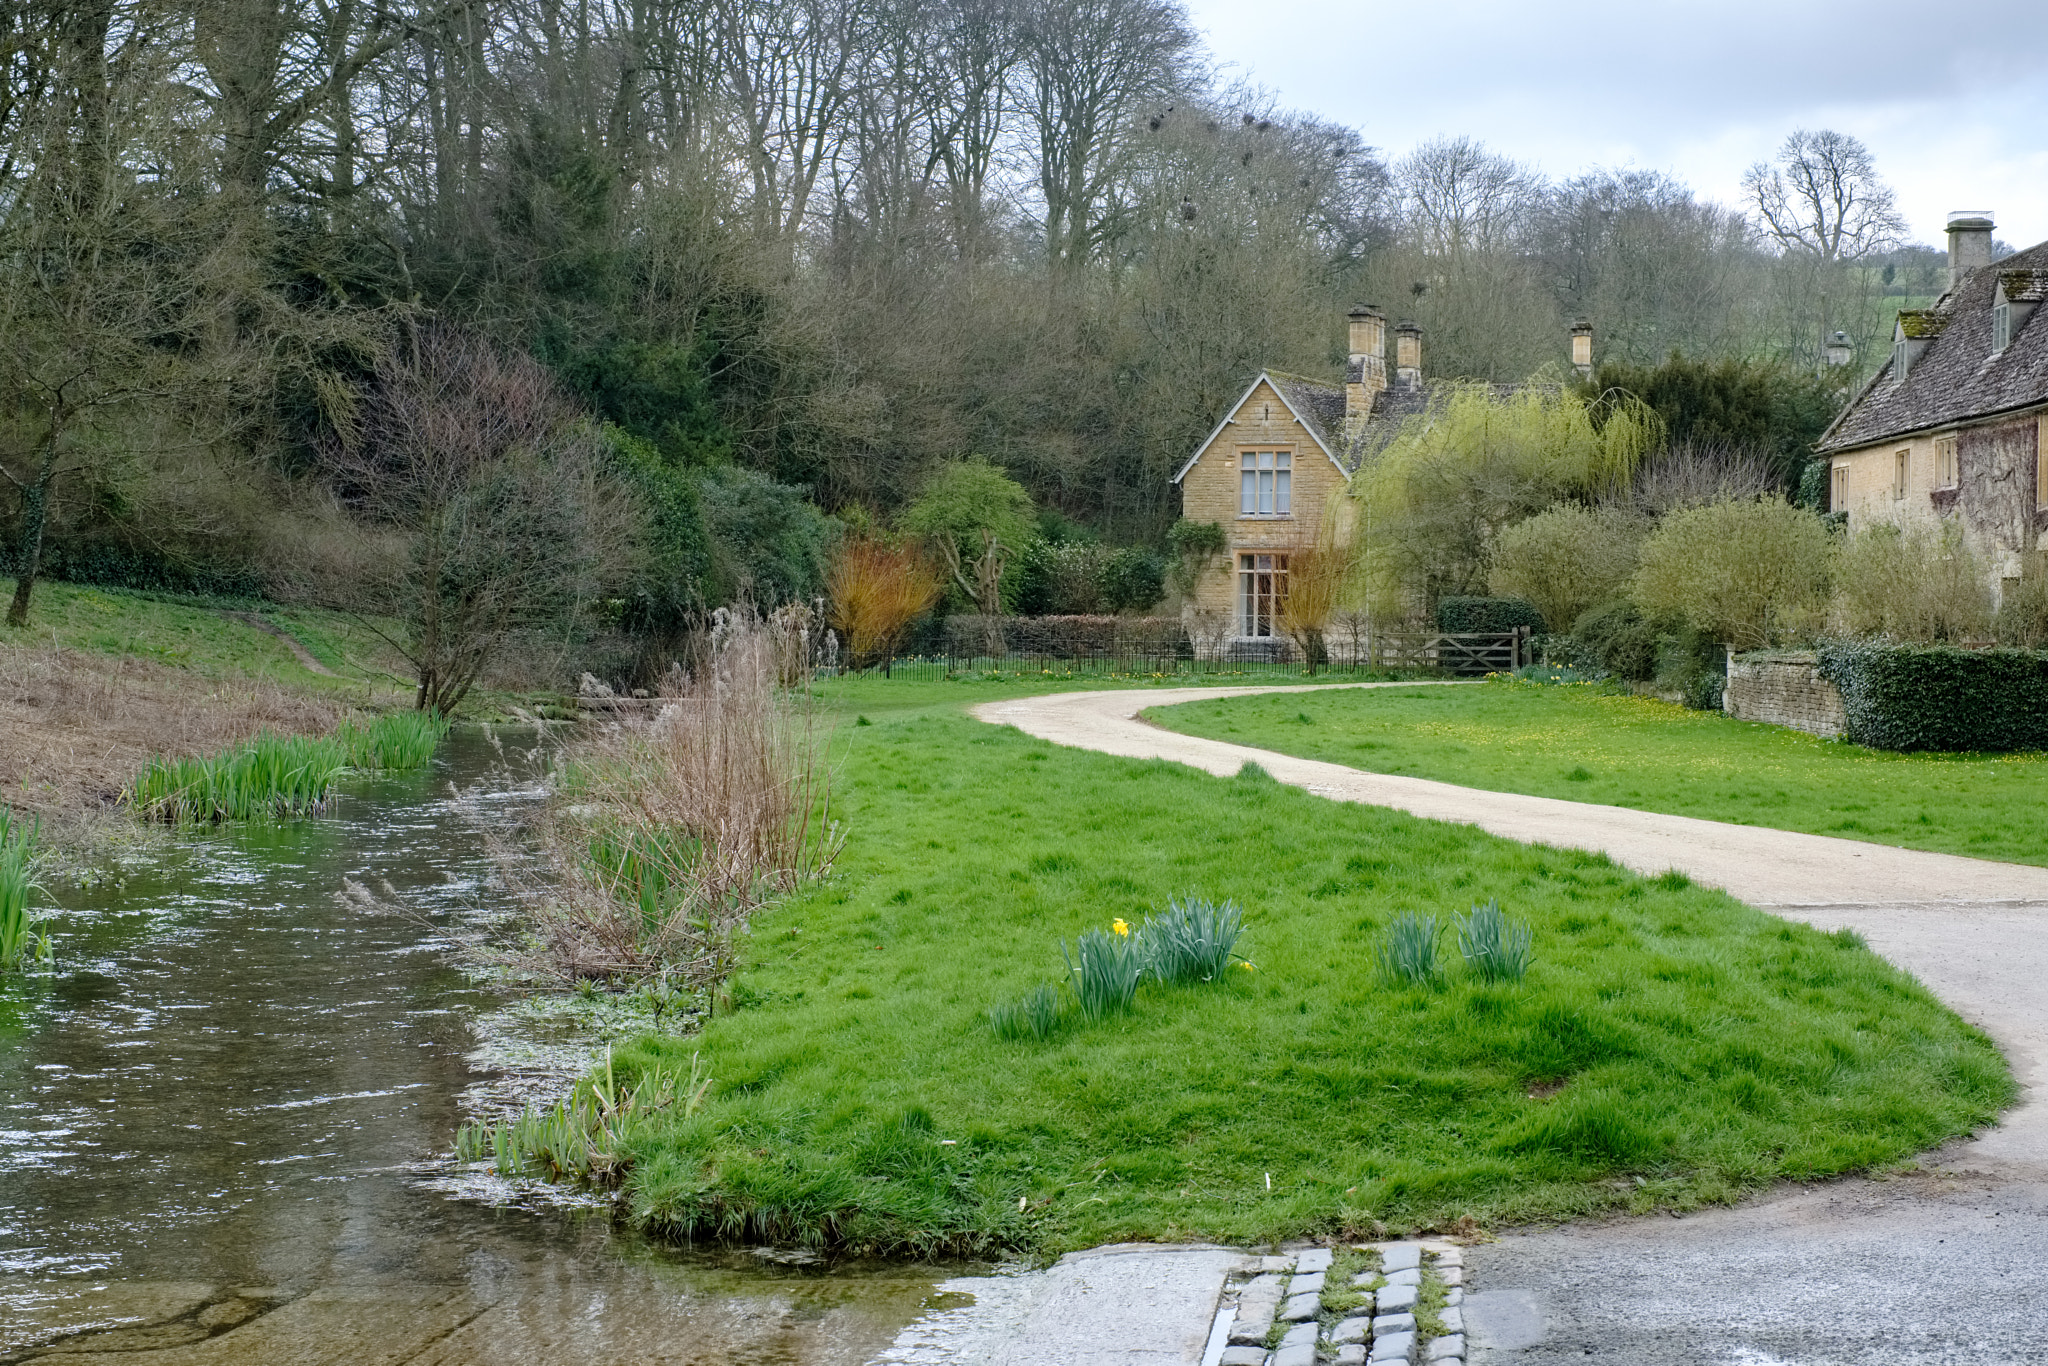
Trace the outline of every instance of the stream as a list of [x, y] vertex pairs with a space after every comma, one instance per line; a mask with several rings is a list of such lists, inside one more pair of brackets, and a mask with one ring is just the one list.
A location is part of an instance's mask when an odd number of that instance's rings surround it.
[[[483, 801], [510, 809], [532, 799], [479, 728], [458, 728], [423, 773], [349, 780], [319, 819], [186, 838], [159, 869], [111, 889], [53, 890], [56, 970], [0, 980], [0, 1360], [147, 1363], [861, 1363], [884, 1351], [905, 1327], [963, 1304], [939, 1283], [970, 1268], [881, 1263], [773, 1264], [745, 1249], [675, 1249], [615, 1228], [605, 1210], [565, 1200], [485, 1200], [446, 1161], [456, 1127], [504, 1081], [478, 1062], [478, 1026], [505, 1003], [455, 969], [452, 937], [490, 924], [482, 841], [451, 805], [449, 784], [484, 784]], [[540, 1053], [567, 1041], [533, 1038]]]

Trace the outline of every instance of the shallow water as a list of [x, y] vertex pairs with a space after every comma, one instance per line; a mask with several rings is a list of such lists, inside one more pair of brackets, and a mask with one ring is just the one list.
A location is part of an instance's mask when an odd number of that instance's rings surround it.
[[110, 891], [56, 893], [58, 970], [0, 983], [0, 1362], [60, 1354], [66, 1361], [851, 1363], [868, 1360], [917, 1317], [959, 1302], [935, 1286], [965, 1268], [882, 1265], [775, 1267], [741, 1250], [676, 1251], [616, 1230], [602, 1210], [498, 1207], [450, 1195], [446, 1155], [465, 1102], [490, 1084], [471, 1067], [475, 1019], [500, 1003], [450, 967], [450, 936], [488, 922], [482, 851], [473, 829], [450, 810], [448, 785], [483, 782], [503, 808], [531, 800], [478, 731], [453, 734], [428, 773], [353, 782], [318, 820], [191, 839], [155, 874]]

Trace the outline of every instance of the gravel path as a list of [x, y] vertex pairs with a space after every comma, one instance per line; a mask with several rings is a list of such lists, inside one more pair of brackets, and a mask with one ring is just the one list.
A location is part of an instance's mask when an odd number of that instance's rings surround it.
[[1773, 912], [1827, 929], [1848, 926], [1999, 1042], [2024, 1090], [1998, 1128], [1928, 1155], [1915, 1175], [1780, 1189], [1738, 1208], [1518, 1233], [1471, 1252], [1467, 1318], [1477, 1363], [1613, 1362], [1642, 1366], [1935, 1366], [2010, 1366], [2048, 1361], [2048, 890], [2047, 869], [1389, 776], [1163, 731], [1138, 719], [1140, 709], [1295, 688], [1249, 688], [1077, 693], [983, 704], [973, 715], [1060, 744], [1131, 757], [1173, 759], [1225, 777], [1247, 762], [1317, 794], [1466, 823], [1511, 839], [1598, 850], [1645, 874], [1674, 868]]

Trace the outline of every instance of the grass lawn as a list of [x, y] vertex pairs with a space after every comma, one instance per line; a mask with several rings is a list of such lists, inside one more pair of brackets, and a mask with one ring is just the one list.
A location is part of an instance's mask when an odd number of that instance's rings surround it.
[[1146, 717], [1165, 728], [1383, 773], [1410, 775], [1482, 788], [1582, 801], [2021, 863], [2048, 865], [2048, 754], [1903, 754], [1874, 750], [1593, 686], [1538, 686], [1494, 681], [1465, 687], [1361, 690], [1326, 695], [1248, 697], [1152, 709]]
[[[311, 690], [342, 689], [360, 698], [365, 680], [383, 687], [409, 687], [403, 662], [381, 638], [356, 618], [330, 611], [258, 603], [235, 609], [264, 617], [290, 633], [338, 677], [330, 678], [307, 669], [283, 641], [218, 609], [175, 596], [44, 580], [37, 584], [26, 629], [0, 631], [0, 642], [21, 646], [57, 646], [94, 653], [131, 656], [215, 678], [234, 676], [264, 678]], [[0, 578], [0, 591], [11, 597], [14, 580]]]
[[[883, 1251], [1056, 1251], [1123, 1239], [1260, 1239], [1454, 1226], [1726, 1200], [1775, 1178], [1815, 1178], [1891, 1162], [1989, 1121], [2014, 1095], [2005, 1065], [1988, 1041], [1855, 941], [1784, 923], [1675, 875], [1642, 879], [1597, 856], [1524, 847], [1465, 828], [1316, 798], [1253, 772], [1235, 778], [1058, 748], [964, 717], [961, 707], [1017, 688], [852, 681], [831, 687], [845, 724], [835, 804], [851, 838], [834, 877], [755, 919], [730, 988], [733, 1007], [694, 1038], [647, 1038], [618, 1054], [621, 1081], [657, 1068], [688, 1075], [695, 1054], [715, 1080], [701, 1109], [655, 1118], [633, 1138], [626, 1194], [636, 1220], [670, 1234], [847, 1244]], [[983, 1012], [1062, 975], [1061, 941], [1120, 916], [1135, 923], [1190, 889], [1245, 906], [1252, 970], [1200, 987], [1143, 987], [1129, 1016], [1067, 1025], [1045, 1042], [997, 1040]], [[1437, 987], [1387, 986], [1372, 964], [1378, 932], [1403, 909], [1448, 916], [1493, 897], [1535, 929], [1536, 964], [1522, 984], [1479, 986], [1455, 966]]]

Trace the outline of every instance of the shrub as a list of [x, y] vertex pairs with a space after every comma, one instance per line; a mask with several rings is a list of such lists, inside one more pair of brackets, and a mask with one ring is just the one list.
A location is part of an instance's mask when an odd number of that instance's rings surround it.
[[0, 807], [0, 971], [17, 970], [25, 960], [48, 960], [51, 946], [45, 926], [29, 905], [31, 894], [38, 889], [34, 880], [36, 828], [23, 829], [16, 825], [11, 812]]
[[2027, 649], [2038, 649], [2048, 646], [2048, 572], [2038, 571], [2022, 578], [2019, 584], [2008, 588], [2001, 601], [1995, 621], [1997, 636], [2002, 644]]
[[1220, 555], [1228, 549], [1227, 537], [1220, 523], [1183, 520], [1175, 523], [1169, 530], [1167, 540], [1172, 562], [1168, 578], [1175, 592], [1184, 598], [1191, 598], [1202, 578]]
[[1081, 933], [1070, 950], [1063, 940], [1061, 950], [1069, 971], [1069, 984], [1083, 1015], [1092, 1020], [1129, 1010], [1145, 966], [1143, 952], [1121, 919], [1112, 931], [1092, 930]]
[[815, 597], [826, 581], [838, 524], [809, 502], [802, 487], [777, 483], [760, 472], [738, 466], [720, 466], [706, 470], [698, 477], [702, 514], [711, 536], [711, 555], [717, 582], [727, 593], [765, 607]]
[[1060, 1018], [1060, 1001], [1057, 987], [1050, 984], [1042, 984], [1033, 991], [1017, 1001], [996, 1006], [987, 1013], [991, 1027], [999, 1038], [1011, 1040], [1031, 1039], [1043, 1040], [1051, 1036], [1058, 1026]]
[[1437, 954], [1440, 926], [1436, 916], [1403, 911], [1389, 925], [1376, 949], [1375, 956], [1382, 973], [1392, 982], [1416, 984], [1433, 982], [1439, 973]]
[[1219, 981], [1237, 956], [1235, 950], [1244, 930], [1243, 913], [1233, 900], [1218, 904], [1192, 894], [1184, 901], [1170, 899], [1167, 914], [1148, 918], [1139, 935], [1146, 974], [1155, 980], [1172, 984]]
[[1819, 647], [1819, 672], [1842, 692], [1848, 738], [1858, 744], [1890, 750], [1999, 751], [2048, 748], [2048, 654], [2008, 649], [1972, 651], [1946, 646], [1895, 645], [1872, 642], [1833, 642]]
[[1959, 519], [1950, 517], [1937, 527], [1876, 524], [1855, 530], [1841, 549], [1834, 606], [1836, 626], [1846, 634], [1886, 636], [1897, 640], [1930, 643], [1983, 639], [1991, 631], [1992, 602], [1982, 563], [1966, 543]]
[[1731, 502], [1676, 511], [1667, 517], [1642, 545], [1640, 568], [1632, 580], [1630, 595], [1647, 614], [1667, 613], [1720, 640], [1731, 641], [1739, 648], [1760, 648], [1812, 628], [1823, 603], [1833, 549], [1829, 531], [1814, 514], [1776, 498]]
[[1594, 605], [1616, 597], [1635, 570], [1642, 527], [1638, 520], [1611, 509], [1591, 509], [1577, 504], [1562, 503], [1504, 530], [1495, 541], [1488, 583], [1492, 593], [1529, 602], [1543, 621], [1562, 628]]
[[1523, 979], [1533, 958], [1533, 931], [1525, 924], [1519, 924], [1508, 917], [1494, 899], [1458, 919], [1457, 934], [1460, 951], [1468, 966], [1476, 976], [1488, 982], [1519, 981]]
[[1141, 547], [1124, 547], [1109, 552], [1104, 556], [1098, 575], [1103, 606], [1112, 613], [1149, 609], [1159, 602], [1164, 593], [1165, 565], [1155, 551]]
[[894, 656], [910, 623], [938, 600], [942, 589], [938, 573], [913, 546], [893, 544], [873, 537], [857, 536], [842, 541], [827, 580], [833, 624], [845, 637], [851, 667], [864, 668]]
[[1538, 633], [1544, 629], [1544, 617], [1534, 604], [1522, 598], [1453, 596], [1439, 600], [1436, 616], [1438, 630], [1448, 633], [1504, 633], [1525, 626]]
[[1648, 681], [1658, 671], [1658, 627], [1625, 598], [1588, 610], [1573, 625], [1571, 638], [1587, 662], [1617, 677], [1637, 682]]

